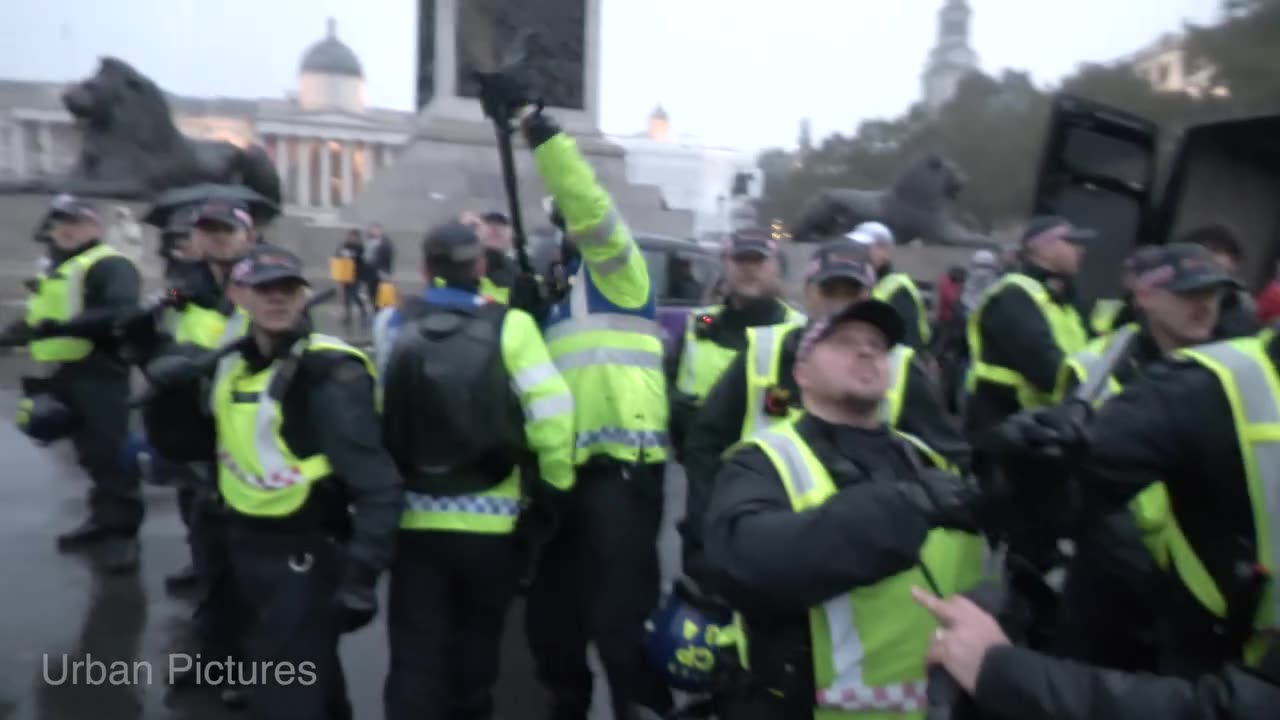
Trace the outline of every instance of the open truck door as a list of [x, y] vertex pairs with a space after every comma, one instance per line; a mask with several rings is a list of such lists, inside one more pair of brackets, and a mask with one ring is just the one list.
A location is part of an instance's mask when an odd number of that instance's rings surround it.
[[1117, 300], [1123, 296], [1122, 277], [1123, 260], [1150, 234], [1155, 182], [1158, 132], [1155, 123], [1098, 103], [1063, 94], [1054, 98], [1031, 213], [1059, 215], [1080, 226], [1097, 230], [1099, 239], [1089, 245], [1076, 282], [1077, 300], [1082, 310], [1091, 311], [1097, 300]]
[[1223, 226], [1239, 243], [1244, 254], [1237, 277], [1250, 292], [1256, 292], [1273, 276], [1280, 253], [1280, 115], [1222, 121], [1194, 126], [1185, 131], [1171, 165], [1169, 177], [1149, 227], [1148, 242], [1160, 243], [1175, 240], [1205, 226]]

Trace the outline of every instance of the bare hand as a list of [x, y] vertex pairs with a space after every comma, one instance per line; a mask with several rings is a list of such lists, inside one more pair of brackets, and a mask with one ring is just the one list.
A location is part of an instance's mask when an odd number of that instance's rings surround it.
[[955, 596], [945, 599], [938, 598], [919, 588], [911, 588], [914, 600], [931, 613], [942, 625], [936, 632], [927, 654], [927, 662], [943, 666], [962, 688], [970, 694], [974, 693], [983, 661], [988, 650], [993, 647], [1009, 644], [1009, 640], [993, 617], [964, 596]]

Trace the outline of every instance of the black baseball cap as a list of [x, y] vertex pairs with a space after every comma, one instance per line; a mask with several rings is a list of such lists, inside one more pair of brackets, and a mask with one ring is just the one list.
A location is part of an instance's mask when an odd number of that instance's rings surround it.
[[506, 214], [500, 211], [490, 211], [481, 216], [482, 221], [489, 224], [493, 224], [505, 226], [511, 225], [511, 221]]
[[1210, 289], [1236, 286], [1236, 282], [1216, 262], [1210, 250], [1199, 244], [1180, 242], [1159, 246], [1150, 246], [1139, 249], [1125, 262], [1125, 268], [1135, 287], [1158, 288], [1177, 293], [1192, 293]]
[[1097, 238], [1097, 232], [1091, 229], [1074, 226], [1070, 221], [1063, 217], [1054, 215], [1043, 215], [1033, 217], [1028, 221], [1021, 238], [1021, 245], [1026, 246], [1042, 239], [1053, 238], [1059, 238], [1075, 243], [1084, 243], [1089, 242]]
[[216, 224], [240, 229], [251, 230], [254, 226], [253, 219], [247, 204], [241, 202], [229, 200], [209, 200], [198, 207], [191, 219], [191, 226], [210, 224]]
[[825, 339], [843, 323], [853, 321], [865, 322], [880, 330], [885, 337], [888, 347], [891, 348], [902, 341], [905, 331], [904, 324], [898, 312], [889, 304], [879, 300], [869, 299], [848, 304], [835, 313], [824, 318], [810, 323], [800, 343], [798, 354], [803, 356], [815, 345]]
[[251, 249], [247, 255], [234, 266], [231, 275], [232, 282], [246, 286], [257, 286], [285, 280], [295, 280], [304, 284], [309, 284], [303, 273], [303, 263], [297, 255], [281, 247], [269, 245], [257, 245]]
[[725, 245], [725, 254], [731, 257], [743, 257], [747, 256], [770, 257], [776, 254], [778, 250], [778, 243], [767, 230], [753, 229], [736, 229], [730, 236]]
[[189, 207], [172, 213], [161, 233], [163, 237], [176, 237], [185, 236], [189, 234], [196, 218], [199, 208], [197, 207]]
[[99, 223], [100, 218], [96, 209], [92, 204], [73, 195], [64, 193], [56, 196], [51, 202], [47, 215], [48, 221], [73, 221], [88, 220]]
[[432, 259], [460, 263], [478, 259], [484, 252], [484, 248], [476, 232], [467, 225], [455, 221], [443, 224], [432, 229], [426, 236], [423, 246], [424, 255], [429, 263]]
[[812, 255], [805, 274], [805, 283], [821, 283], [834, 279], [848, 279], [868, 288], [876, 285], [876, 273], [870, 259], [867, 247], [849, 239], [842, 238], [822, 244]]

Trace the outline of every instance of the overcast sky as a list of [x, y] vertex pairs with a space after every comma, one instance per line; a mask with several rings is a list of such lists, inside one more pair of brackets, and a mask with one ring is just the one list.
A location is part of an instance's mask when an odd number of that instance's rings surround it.
[[[745, 149], [794, 144], [801, 117], [811, 117], [815, 137], [853, 129], [861, 119], [898, 114], [920, 96], [920, 73], [937, 33], [936, 17], [943, 0], [603, 0], [602, 128], [611, 133], [639, 132], [656, 102], [668, 109], [674, 131], [711, 143]], [[294, 87], [301, 53], [324, 34], [326, 16], [336, 17], [339, 37], [354, 49], [363, 63], [372, 105], [408, 110], [414, 102], [417, 0], [0, 0], [0, 77], [65, 81], [93, 71], [98, 55], [114, 54], [136, 65], [166, 89], [181, 94], [243, 97], [280, 96]], [[970, 34], [984, 70], [1027, 68], [1041, 85], [1051, 83], [1084, 61], [1106, 61], [1131, 53], [1186, 21], [1213, 20], [1220, 0], [970, 0], [975, 13]]]

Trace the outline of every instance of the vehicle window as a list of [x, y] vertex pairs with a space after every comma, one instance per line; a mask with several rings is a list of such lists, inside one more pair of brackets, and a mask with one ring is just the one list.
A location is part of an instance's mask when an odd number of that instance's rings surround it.
[[649, 277], [659, 303], [663, 302], [667, 295], [668, 275], [668, 253], [662, 250], [644, 249], [642, 253], [648, 267]]
[[706, 296], [719, 275], [719, 265], [714, 259], [697, 253], [687, 253], [664, 249], [643, 249], [643, 253], [658, 302], [664, 305], [697, 305], [705, 302]]

